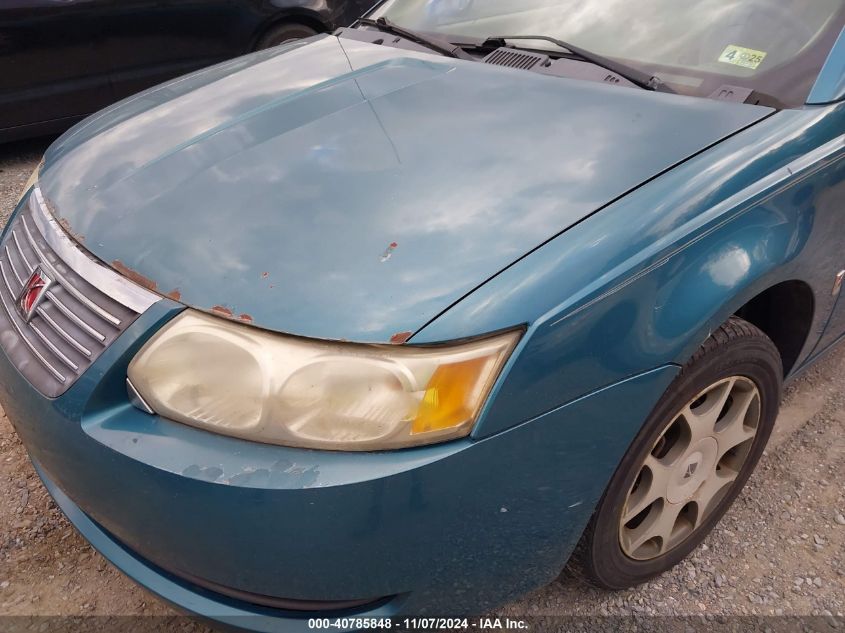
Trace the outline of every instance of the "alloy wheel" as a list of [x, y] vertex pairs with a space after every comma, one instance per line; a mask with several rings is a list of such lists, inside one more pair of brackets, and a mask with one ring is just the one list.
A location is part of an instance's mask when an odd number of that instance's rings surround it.
[[761, 418], [761, 398], [757, 387], [749, 378], [733, 376], [712, 384], [683, 407], [665, 428], [639, 468], [637, 476], [628, 493], [620, 522], [619, 537], [621, 546], [626, 555], [636, 560], [649, 560], [663, 555], [680, 544], [699, 528], [733, 486], [750, 452]]

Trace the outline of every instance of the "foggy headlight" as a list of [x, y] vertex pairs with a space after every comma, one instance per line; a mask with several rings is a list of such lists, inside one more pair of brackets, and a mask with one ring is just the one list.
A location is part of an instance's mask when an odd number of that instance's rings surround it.
[[455, 345], [431, 347], [369, 345], [322, 341], [272, 333], [188, 310], [175, 318], [151, 339], [131, 362], [128, 373], [131, 383], [154, 412], [165, 417], [215, 432], [255, 441], [292, 446], [349, 451], [391, 449], [439, 442], [468, 435], [495, 381], [521, 334], [515, 331]]

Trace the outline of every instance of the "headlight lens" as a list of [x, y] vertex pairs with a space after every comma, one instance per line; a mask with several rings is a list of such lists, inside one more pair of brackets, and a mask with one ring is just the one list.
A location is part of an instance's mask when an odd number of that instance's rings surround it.
[[502, 367], [521, 336], [516, 331], [456, 345], [432, 347], [365, 345], [321, 341], [271, 333], [193, 311], [185, 311], [156, 334], [131, 362], [128, 375], [134, 387], [156, 414], [212, 431], [256, 441], [311, 448], [339, 450], [381, 450], [433, 443], [468, 435]]

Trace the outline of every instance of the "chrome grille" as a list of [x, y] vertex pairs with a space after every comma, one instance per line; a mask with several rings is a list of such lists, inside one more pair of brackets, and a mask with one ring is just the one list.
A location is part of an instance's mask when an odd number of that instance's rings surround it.
[[[40, 191], [36, 187], [30, 196], [28, 203], [13, 219], [0, 246], [0, 345], [22, 374], [45, 396], [55, 397], [65, 392], [90, 366], [99, 356], [142, 312], [160, 298], [95, 261], [75, 245], [48, 211]], [[42, 270], [51, 282], [27, 319], [19, 307], [18, 299], [35, 269]]]

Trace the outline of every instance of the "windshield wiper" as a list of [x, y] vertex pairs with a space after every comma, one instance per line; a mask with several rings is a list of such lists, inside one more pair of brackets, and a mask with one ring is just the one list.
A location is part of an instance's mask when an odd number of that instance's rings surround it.
[[398, 36], [430, 49], [448, 57], [471, 60], [475, 61], [475, 59], [458, 46], [447, 41], [433, 38], [399, 26], [386, 18], [382, 17], [375, 20], [367, 18], [362, 18], [357, 21], [361, 24], [374, 27], [381, 31]]
[[507, 46], [507, 40], [536, 40], [549, 42], [572, 53], [575, 57], [606, 69], [620, 76], [634, 84], [647, 90], [667, 92], [673, 92], [665, 83], [656, 76], [652, 76], [628, 65], [612, 60], [559, 39], [547, 36], [537, 35], [517, 35], [515, 36], [495, 36], [489, 37], [481, 44], [481, 48]]

